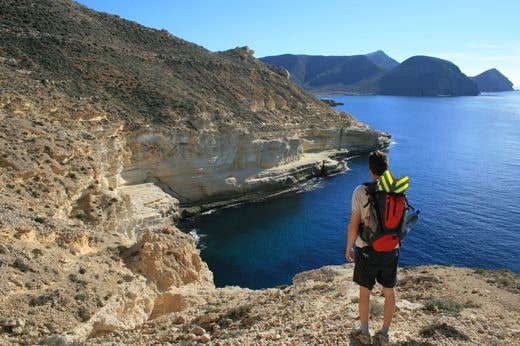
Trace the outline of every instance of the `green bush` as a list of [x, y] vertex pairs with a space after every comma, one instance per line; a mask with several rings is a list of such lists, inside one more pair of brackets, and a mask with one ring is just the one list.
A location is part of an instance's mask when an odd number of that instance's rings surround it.
[[445, 312], [452, 314], [459, 314], [462, 309], [466, 307], [464, 304], [449, 300], [439, 299], [431, 299], [425, 302], [425, 309], [431, 312], [436, 312], [440, 311]]

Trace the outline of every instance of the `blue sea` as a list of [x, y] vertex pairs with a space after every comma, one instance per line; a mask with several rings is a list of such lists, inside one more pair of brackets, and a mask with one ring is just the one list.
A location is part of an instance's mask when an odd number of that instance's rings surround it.
[[[416, 227], [403, 243], [400, 262], [401, 266], [435, 264], [487, 268], [507, 268], [520, 273], [520, 92], [484, 94], [476, 97], [446, 97], [332, 96], [335, 100], [345, 103], [336, 110], [349, 112], [373, 128], [391, 133], [394, 142], [389, 149], [391, 171], [397, 176], [408, 175], [412, 179], [408, 195], [410, 202], [422, 211], [421, 218]], [[300, 192], [260, 202], [221, 209], [200, 216], [182, 225], [183, 229], [198, 235], [203, 260], [207, 262], [214, 274], [216, 286], [235, 285], [252, 288], [263, 288], [290, 283], [294, 274], [326, 265], [345, 263], [346, 226], [349, 218], [352, 191], [357, 185], [370, 180], [365, 155], [348, 160], [349, 171], [332, 177], [310, 182]]]

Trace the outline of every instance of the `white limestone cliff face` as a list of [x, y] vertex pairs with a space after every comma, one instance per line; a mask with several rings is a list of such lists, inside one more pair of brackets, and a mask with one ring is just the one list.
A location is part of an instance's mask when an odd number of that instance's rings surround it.
[[[193, 134], [178, 132], [141, 131], [124, 139], [124, 146], [129, 155], [112, 174], [106, 176], [109, 185], [114, 187], [146, 183], [153, 183], [185, 204], [191, 205], [245, 196], [253, 193], [266, 192], [286, 188], [316, 175], [334, 173], [346, 168], [338, 158], [383, 147], [388, 143], [388, 137], [365, 127], [341, 129], [311, 129], [272, 133], [261, 135], [235, 129], [225, 132], [206, 131]], [[283, 167], [298, 172], [297, 176], [283, 172]]]

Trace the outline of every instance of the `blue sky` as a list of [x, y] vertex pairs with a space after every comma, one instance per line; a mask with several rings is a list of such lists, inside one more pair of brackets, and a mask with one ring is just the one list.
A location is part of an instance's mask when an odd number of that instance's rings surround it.
[[400, 62], [413, 55], [430, 55], [450, 60], [459, 66], [464, 73], [471, 76], [493, 67], [497, 68], [509, 78], [516, 86], [520, 86], [520, 0], [453, 0], [419, 1], [395, 0], [391, 1], [361, 0], [239, 0], [78, 0], [83, 4], [93, 9], [118, 15], [150, 27], [167, 30], [177, 36], [215, 51], [246, 45], [255, 50], [255, 57], [288, 53], [301, 54], [340, 55], [362, 54], [381, 49]]

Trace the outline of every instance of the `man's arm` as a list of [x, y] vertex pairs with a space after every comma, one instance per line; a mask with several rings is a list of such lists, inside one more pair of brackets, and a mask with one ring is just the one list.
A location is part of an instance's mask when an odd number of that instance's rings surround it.
[[353, 247], [358, 234], [359, 227], [361, 222], [360, 212], [356, 211], [352, 211], [348, 227], [347, 241], [346, 254], [346, 259], [349, 261], [354, 261], [353, 252]]

